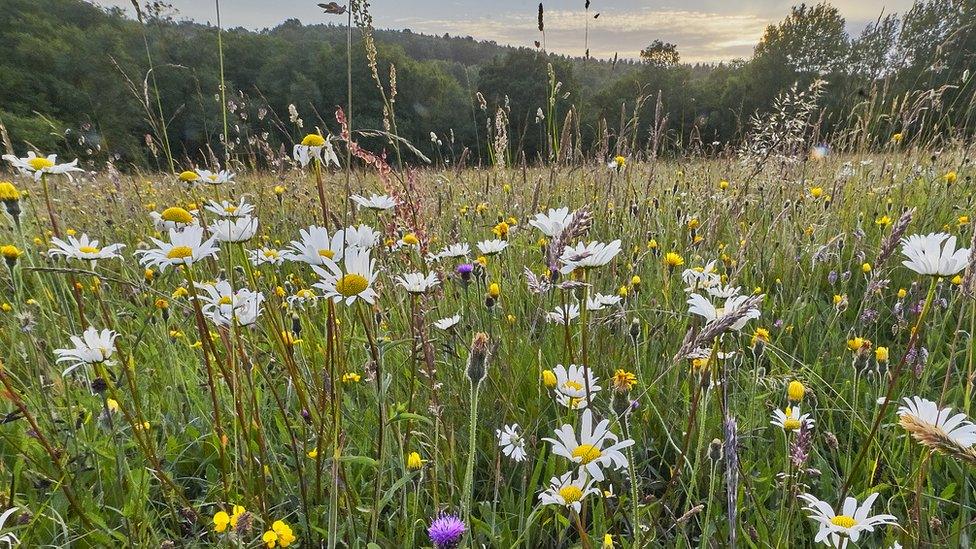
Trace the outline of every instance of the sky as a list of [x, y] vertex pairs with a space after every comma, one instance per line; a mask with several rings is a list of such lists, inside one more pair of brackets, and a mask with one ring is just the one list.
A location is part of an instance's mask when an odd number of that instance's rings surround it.
[[[683, 62], [715, 62], [749, 57], [767, 25], [781, 21], [798, 0], [592, 0], [588, 17], [583, 9], [584, 0], [547, 0], [545, 4], [546, 49], [553, 52], [581, 57], [585, 51], [584, 35], [588, 21], [590, 55], [600, 58], [636, 58], [640, 50], [655, 39], [676, 43]], [[441, 35], [446, 33], [517, 46], [532, 46], [540, 37], [537, 27], [537, 0], [371, 0], [375, 28], [410, 29], [415, 32]], [[323, 14], [316, 4], [322, 0], [220, 0], [221, 20], [225, 27], [244, 27], [256, 30], [273, 27], [289, 18], [296, 18], [307, 24], [345, 21], [345, 19]], [[914, 0], [832, 0], [847, 20], [849, 31], [855, 34], [883, 14], [904, 13]], [[166, 0], [179, 11], [177, 18], [216, 23], [214, 2], [206, 0]], [[97, 5], [122, 7], [132, 14], [131, 0], [88, 0]]]

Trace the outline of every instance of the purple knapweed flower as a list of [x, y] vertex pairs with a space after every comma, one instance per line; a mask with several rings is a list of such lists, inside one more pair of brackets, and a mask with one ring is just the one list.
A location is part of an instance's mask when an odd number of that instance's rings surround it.
[[465, 524], [458, 516], [448, 513], [441, 513], [431, 523], [428, 529], [428, 534], [436, 549], [452, 549], [457, 546], [466, 530]]

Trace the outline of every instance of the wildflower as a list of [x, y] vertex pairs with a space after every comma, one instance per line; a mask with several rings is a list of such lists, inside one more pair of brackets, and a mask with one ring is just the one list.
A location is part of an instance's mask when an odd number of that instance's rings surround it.
[[933, 233], [926, 235], [912, 235], [902, 240], [902, 252], [908, 259], [902, 262], [905, 266], [919, 274], [935, 276], [952, 276], [963, 270], [967, 265], [969, 250], [965, 248], [956, 249], [956, 237], [943, 233]]
[[411, 470], [420, 470], [423, 466], [424, 460], [422, 460], [420, 454], [417, 452], [412, 452], [407, 455], [406, 464], [407, 468]]
[[445, 331], [449, 330], [455, 326], [460, 322], [461, 318], [460, 314], [447, 317], [434, 322], [434, 326], [439, 329]]
[[8, 161], [12, 166], [25, 175], [32, 175], [35, 181], [40, 180], [44, 174], [65, 174], [70, 178], [70, 172], [83, 171], [77, 167], [78, 161], [77, 159], [69, 163], [57, 164], [57, 154], [52, 154], [46, 157], [36, 155], [33, 151], [29, 151], [27, 157], [23, 158], [19, 158], [11, 154], [3, 155], [3, 159]]
[[191, 170], [185, 170], [178, 174], [177, 178], [182, 182], [187, 183], [193, 183], [199, 180], [200, 178], [199, 174], [195, 171]]
[[499, 239], [492, 240], [486, 240], [477, 243], [477, 247], [482, 255], [489, 256], [497, 254], [504, 250], [508, 245], [507, 241]]
[[275, 248], [263, 247], [256, 250], [248, 250], [247, 252], [251, 262], [255, 266], [259, 266], [265, 264], [269, 264], [277, 266], [283, 263], [285, 259], [285, 254]]
[[296, 144], [293, 148], [293, 158], [304, 168], [314, 159], [318, 162], [323, 162], [326, 166], [330, 165], [339, 166], [339, 162], [330, 139], [328, 139], [319, 134], [309, 134], [305, 136], [300, 144]]
[[497, 299], [500, 295], [500, 287], [498, 283], [491, 283], [488, 288], [487, 295], [493, 299]]
[[196, 181], [201, 181], [213, 185], [218, 185], [231, 182], [234, 178], [235, 174], [227, 170], [219, 170], [215, 172], [208, 170], [197, 169], [196, 171], [199, 177]]
[[98, 364], [108, 361], [115, 351], [114, 341], [120, 336], [117, 332], [108, 329], [104, 329], [100, 331], [93, 327], [88, 327], [81, 336], [71, 336], [70, 339], [74, 347], [54, 350], [58, 363], [65, 362], [71, 363], [69, 367], [63, 371], [62, 375], [66, 376], [79, 366]]
[[[710, 301], [699, 294], [691, 294], [687, 301], [689, 308], [689, 313], [700, 316], [705, 319], [706, 323], [714, 322], [736, 311], [745, 304], [749, 297], [747, 296], [733, 296], [726, 299], [723, 307], [716, 307]], [[758, 318], [762, 315], [758, 308], [750, 307], [743, 315], [729, 327], [733, 330], [741, 330], [749, 320]]]
[[568, 225], [572, 222], [576, 212], [570, 212], [569, 208], [564, 207], [557, 209], [549, 209], [547, 213], [537, 213], [528, 223], [539, 230], [546, 236], [550, 238], [558, 237]]
[[358, 373], [350, 372], [342, 375], [341, 381], [344, 383], [357, 383], [361, 381], [361, 377]]
[[264, 296], [261, 292], [255, 292], [242, 287], [234, 292], [229, 282], [223, 280], [213, 284], [196, 284], [197, 288], [206, 292], [200, 298], [204, 303], [202, 312], [215, 323], [221, 326], [230, 326], [235, 324], [239, 326], [248, 326], [254, 324], [260, 315]]
[[466, 531], [466, 527], [463, 521], [457, 515], [446, 513], [441, 513], [432, 521], [428, 529], [428, 534], [435, 549], [455, 549]]
[[943, 179], [949, 184], [955, 183], [957, 179], [957, 173], [954, 171], [948, 171], [943, 175]]
[[419, 246], [419, 240], [417, 236], [413, 233], [407, 233], [400, 240], [401, 244], [408, 246]]
[[219, 511], [214, 514], [212, 521], [216, 532], [221, 533], [225, 531], [230, 523], [230, 516], [224, 511]]
[[14, 245], [4, 245], [0, 247], [0, 255], [2, 255], [8, 267], [12, 269], [15, 265], [18, 259], [23, 253], [23, 252]]
[[879, 493], [874, 493], [868, 496], [859, 507], [855, 498], [847, 497], [844, 502], [841, 514], [836, 514], [830, 505], [810, 494], [805, 493], [798, 496], [808, 505], [803, 509], [810, 512], [809, 518], [819, 523], [820, 528], [814, 539], [815, 543], [823, 542], [829, 546], [832, 542], [835, 547], [841, 547], [845, 545], [842, 538], [848, 538], [853, 542], [857, 542], [862, 532], [872, 532], [875, 526], [890, 524], [897, 524], [897, 519], [892, 515], [884, 514], [869, 516], [872, 505]]
[[796, 380], [792, 380], [788, 385], [787, 390], [788, 399], [794, 402], [798, 402], [802, 401], [805, 395], [806, 389], [802, 382]]
[[951, 407], [941, 408], [934, 402], [917, 396], [904, 399], [905, 405], [898, 409], [899, 423], [917, 441], [925, 446], [945, 454], [976, 464], [976, 451], [972, 448], [976, 441], [976, 426], [962, 412], [951, 416]]
[[872, 268], [872, 266], [868, 263], [866, 262], [862, 264], [861, 268], [862, 272], [866, 274], [871, 272]]
[[896, 144], [898, 144], [902, 142], [904, 137], [903, 133], [899, 132], [898, 133], [894, 133], [891, 137], [891, 141]]
[[371, 194], [369, 198], [357, 194], [350, 196], [350, 199], [357, 203], [360, 206], [369, 209], [380, 211], [389, 210], [395, 208], [398, 204], [395, 199], [388, 195], [381, 195]]
[[603, 468], [620, 469], [627, 466], [627, 459], [621, 451], [635, 443], [630, 438], [619, 442], [616, 435], [609, 431], [609, 420], [605, 419], [593, 426], [592, 411], [588, 408], [582, 412], [580, 431], [578, 440], [572, 425], [565, 424], [554, 432], [557, 439], [549, 438], [542, 439], [552, 444], [552, 453], [566, 458], [580, 466], [581, 470], [597, 481], [604, 480]]
[[757, 327], [754, 332], [751, 339], [751, 346], [754, 347], [768, 343], [770, 340], [770, 333], [768, 329], [761, 327]]
[[455, 243], [457, 244], [452, 244], [446, 247], [439, 253], [433, 257], [436, 259], [467, 257], [470, 253], [470, 248], [468, 244], [464, 243]]
[[362, 224], [360, 225], [347, 227], [344, 232], [345, 242], [346, 247], [357, 247], [365, 249], [371, 249], [377, 246], [380, 240], [380, 234], [368, 225]]
[[181, 232], [171, 228], [169, 232], [170, 240], [169, 244], [154, 238], [150, 238], [156, 245], [157, 249], [140, 250], [135, 253], [142, 255], [140, 261], [147, 267], [159, 267], [161, 272], [169, 266], [182, 265], [190, 265], [201, 260], [216, 256], [218, 249], [213, 238], [203, 241], [203, 228], [198, 226], [189, 226]]
[[258, 227], [258, 219], [250, 216], [244, 216], [221, 219], [210, 225], [209, 228], [215, 239], [221, 242], [237, 243], [249, 241], [256, 234]]
[[473, 385], [476, 386], [486, 377], [489, 354], [489, 350], [488, 346], [489, 336], [483, 332], [478, 332], [473, 336], [466, 367], [466, 375]]
[[618, 155], [610, 159], [608, 163], [608, 168], [612, 170], [621, 171], [626, 165], [626, 157]]
[[904, 299], [905, 298], [907, 294], [907, 290], [904, 288], [900, 288], [897, 293], [897, 297], [900, 299]]
[[806, 414], [800, 415], [800, 406], [788, 407], [783, 411], [774, 409], [771, 424], [778, 426], [788, 432], [793, 432], [798, 431], [804, 424], [810, 429], [814, 424], [814, 420], [810, 418], [810, 414]]
[[314, 266], [319, 265], [334, 265], [343, 258], [345, 247], [345, 233], [339, 230], [330, 237], [327, 228], [316, 226], [311, 226], [300, 231], [300, 240], [291, 241], [291, 247], [285, 253], [285, 258], [290, 261], [301, 262]]
[[560, 257], [560, 261], [564, 266], [559, 270], [563, 274], [567, 274], [578, 268], [589, 269], [606, 265], [620, 252], [620, 240], [614, 240], [608, 244], [593, 242], [586, 244], [580, 243], [575, 246], [568, 246]]
[[892, 219], [887, 215], [883, 215], [875, 220], [875, 224], [883, 228], [888, 226], [892, 223]]
[[378, 296], [372, 286], [376, 278], [375, 265], [375, 259], [370, 259], [369, 249], [352, 248], [345, 253], [344, 261], [345, 275], [333, 265], [331, 270], [324, 269], [316, 265], [312, 266], [314, 271], [322, 278], [314, 286], [324, 291], [324, 296], [338, 303], [345, 300], [346, 305], [350, 305], [358, 298], [369, 304], [373, 304]]
[[596, 293], [587, 297], [587, 304], [586, 306], [588, 311], [599, 311], [611, 306], [619, 304], [626, 295], [622, 296], [619, 295], [615, 296], [610, 296], [598, 293]]
[[961, 275], [956, 275], [950, 280], [951, 284], [958, 286], [962, 284], [963, 279]]
[[675, 252], [669, 252], [665, 254], [664, 262], [667, 267], [672, 270], [677, 267], [683, 266], [685, 262], [684, 258], [679, 254]]
[[880, 346], [875, 349], [875, 357], [878, 363], [884, 363], [888, 362], [889, 358], [889, 352], [888, 347]]
[[550, 389], [554, 388], [557, 384], [557, 378], [555, 374], [552, 370], [547, 369], [542, 372], [541, 376], [542, 382], [544, 386]]
[[549, 488], [541, 493], [539, 497], [541, 505], [558, 505], [570, 508], [579, 513], [582, 507], [582, 500], [592, 494], [600, 494], [599, 490], [593, 486], [594, 481], [588, 478], [585, 472], [581, 470], [574, 479], [572, 470], [558, 477], [551, 477]]
[[810, 190], [810, 195], [814, 198], [820, 198], [823, 194], [824, 191], [822, 187], [812, 187]]
[[407, 273], [395, 278], [396, 282], [409, 293], [414, 294], [424, 294], [436, 287], [440, 281], [435, 272], [431, 272], [426, 275], [422, 273], [417, 272], [415, 273]]
[[611, 384], [616, 392], [625, 393], [629, 391], [637, 384], [637, 377], [632, 373], [622, 369], [617, 369], [612, 377]]
[[175, 229], [182, 229], [188, 226], [195, 225], [199, 222], [196, 219], [190, 212], [183, 208], [179, 207], [171, 207], [166, 209], [162, 213], [154, 212], [150, 212], [150, 216], [153, 220], [155, 228], [160, 231]]
[[525, 442], [520, 433], [520, 429], [517, 423], [510, 425], [505, 425], [502, 429], [496, 430], [496, 435], [498, 439], [498, 444], [504, 454], [517, 462], [525, 461], [527, 455], [525, 449]]
[[100, 249], [98, 240], [90, 240], [86, 234], [82, 234], [80, 240], [70, 235], [66, 241], [57, 238], [53, 238], [52, 243], [55, 247], [50, 249], [48, 253], [53, 256], [63, 256], [67, 258], [72, 259], [91, 261], [93, 265], [97, 260], [102, 259], [116, 258], [120, 257], [118, 251], [125, 247], [123, 244], [113, 244]]
[[729, 181], [722, 179], [719, 183], [719, 189], [724, 191], [728, 189], [730, 185]]
[[576, 364], [572, 364], [567, 368], [560, 364], [553, 369], [556, 380], [554, 387], [556, 400], [561, 404], [571, 409], [580, 409], [587, 407], [587, 385], [591, 396], [601, 390], [597, 379], [591, 370]]
[[503, 240], [507, 238], [510, 228], [508, 223], [504, 221], [501, 221], [493, 227], [492, 232], [496, 237]]
[[556, 306], [555, 310], [546, 314], [546, 318], [550, 323], [564, 324], [568, 324], [573, 320], [579, 317], [580, 311], [579, 305], [575, 304], [571, 304], [567, 307], [561, 306]]
[[2, 202], [9, 216], [14, 220], [15, 224], [19, 225], [19, 221], [21, 212], [20, 204], [21, 192], [10, 182], [4, 181], [0, 183], [0, 202]]

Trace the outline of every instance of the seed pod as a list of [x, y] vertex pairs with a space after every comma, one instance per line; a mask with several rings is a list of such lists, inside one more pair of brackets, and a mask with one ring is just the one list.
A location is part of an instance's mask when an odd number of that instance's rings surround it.
[[478, 385], [486, 376], [488, 363], [489, 351], [488, 343], [490, 338], [486, 333], [478, 332], [473, 337], [468, 358], [466, 370], [467, 377], [474, 385]]

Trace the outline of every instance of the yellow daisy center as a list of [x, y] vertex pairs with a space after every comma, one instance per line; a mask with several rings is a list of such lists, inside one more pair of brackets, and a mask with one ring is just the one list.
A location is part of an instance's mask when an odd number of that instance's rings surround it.
[[856, 521], [853, 517], [846, 515], [837, 515], [831, 519], [831, 523], [836, 526], [844, 528], [851, 528], [856, 525]]
[[197, 180], [199, 176], [196, 172], [188, 170], [180, 173], [179, 175], [179, 179], [184, 182], [191, 182]]
[[315, 147], [321, 147], [325, 145], [325, 139], [321, 135], [317, 134], [307, 134], [303, 139], [301, 144], [304, 146]]
[[221, 305], [229, 305], [233, 302], [232, 301], [231, 297], [227, 296], [223, 296], [219, 299], [218, 304]]
[[568, 380], [563, 383], [563, 387], [577, 391], [582, 390], [584, 386], [580, 383], [572, 380]]
[[53, 167], [55, 165], [54, 162], [44, 157], [35, 157], [27, 160], [27, 164], [35, 171]]
[[263, 255], [265, 258], [274, 259], [279, 257], [279, 253], [275, 250], [267, 249], [263, 251]]
[[229, 214], [232, 214], [236, 212], [238, 208], [235, 206], [231, 205], [224, 207], [224, 211]]
[[579, 501], [582, 499], [583, 493], [581, 489], [573, 484], [560, 489], [559, 494], [568, 505]]
[[585, 465], [601, 457], [602, 453], [599, 448], [592, 445], [582, 444], [572, 451], [573, 458], [579, 458], [581, 464]]
[[324, 258], [331, 259], [334, 257], [335, 253], [333, 250], [329, 249], [319, 249], [318, 251], [318, 255]]
[[167, 258], [172, 259], [184, 259], [192, 256], [192, 249], [187, 246], [174, 246], [167, 254]]
[[170, 207], [162, 212], [161, 217], [163, 220], [175, 223], [190, 224], [193, 222], [193, 216], [186, 210], [179, 207]]
[[81, 253], [92, 254], [96, 254], [100, 252], [100, 249], [95, 247], [89, 246], [82, 246], [78, 248]]
[[783, 421], [783, 428], [786, 430], [797, 430], [801, 428], [801, 423], [798, 419], [790, 418]]
[[336, 282], [336, 291], [342, 295], [347, 297], [351, 297], [359, 294], [368, 288], [368, 280], [360, 275], [351, 273], [345, 275]]

